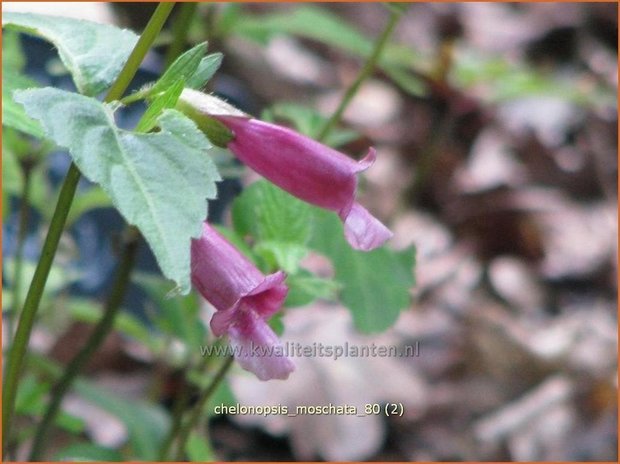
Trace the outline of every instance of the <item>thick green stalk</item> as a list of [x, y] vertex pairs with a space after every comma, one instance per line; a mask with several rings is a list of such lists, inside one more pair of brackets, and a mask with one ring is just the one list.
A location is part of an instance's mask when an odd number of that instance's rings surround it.
[[[16, 332], [14, 342], [8, 357], [2, 396], [2, 406], [3, 456], [10, 439], [10, 426], [15, 404], [18, 382], [34, 321], [51, 267], [77, 186], [80, 176], [80, 171], [73, 162], [68, 171], [62, 186], [56, 206], [34, 275], [27, 294]], [[160, 3], [133, 50], [127, 62], [105, 97], [104, 101], [109, 102], [120, 98], [135, 75], [142, 61], [162, 27], [174, 5], [173, 3]]]
[[51, 389], [51, 398], [43, 417], [36, 430], [30, 456], [29, 461], [39, 461], [47, 443], [46, 438], [60, 408], [63, 398], [69, 390], [71, 385], [82, 369], [101, 345], [112, 328], [128, 287], [134, 263], [140, 235], [138, 230], [130, 226], [126, 232], [125, 243], [117, 271], [116, 278], [103, 310], [103, 315], [83, 347], [69, 363], [60, 378]]
[[192, 429], [193, 430], [203, 414], [203, 410], [208, 401], [215, 392], [218, 387], [232, 365], [235, 357], [229, 356], [222, 364], [211, 382], [205, 390], [201, 394], [195, 406], [193, 407], [192, 414], [188, 420], [180, 427], [178, 434], [177, 447], [175, 461], [182, 461], [185, 451], [185, 447]]
[[326, 122], [316, 140], [324, 141], [336, 124], [339, 122], [342, 115], [358, 91], [362, 84], [374, 71], [385, 46], [386, 46], [391, 35], [402, 13], [399, 9], [393, 8], [390, 11], [390, 16], [387, 25], [375, 43], [372, 51], [370, 55], [354, 81], [346, 91], [336, 110]]
[[165, 61], [165, 67], [168, 68], [181, 53], [185, 47], [188, 33], [190, 28], [191, 21], [196, 12], [198, 4], [197, 2], [186, 2], [181, 4], [177, 16], [174, 20], [171, 30], [173, 38], [166, 52]]

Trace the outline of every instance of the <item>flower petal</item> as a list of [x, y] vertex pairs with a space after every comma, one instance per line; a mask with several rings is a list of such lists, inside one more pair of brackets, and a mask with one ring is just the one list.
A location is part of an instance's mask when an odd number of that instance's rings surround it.
[[228, 330], [231, 345], [237, 361], [244, 369], [252, 372], [261, 380], [279, 379], [283, 380], [287, 379], [290, 373], [294, 371], [295, 367], [292, 361], [284, 355], [283, 347], [277, 336], [262, 318], [251, 312], [239, 312], [239, 316]]
[[262, 284], [265, 278], [263, 274], [244, 256], [214, 228], [204, 221], [202, 237], [191, 242], [191, 274], [193, 286], [212, 304], [220, 311], [229, 309], [237, 305], [241, 297], [248, 295], [258, 286]]
[[356, 173], [364, 171], [373, 165], [376, 160], [376, 150], [374, 147], [370, 147], [368, 152], [365, 157], [358, 161], [355, 171]]
[[282, 270], [264, 277], [264, 280], [247, 294], [239, 298], [235, 304], [226, 310], [218, 311], [213, 315], [210, 324], [212, 331], [216, 336], [220, 336], [226, 333], [230, 325], [234, 323], [236, 318], [239, 317], [238, 313], [244, 311], [254, 312], [263, 318], [267, 319], [280, 309], [285, 299], [288, 292], [288, 287], [283, 283], [287, 276]]
[[265, 276], [265, 280], [243, 297], [243, 304], [247, 305], [258, 314], [264, 318], [268, 318], [280, 309], [288, 293], [288, 287], [283, 283], [286, 278], [286, 273], [281, 271]]
[[393, 235], [386, 227], [355, 201], [358, 173], [367, 169], [376, 161], [376, 150], [371, 147], [367, 155], [358, 162], [331, 148], [287, 128], [253, 119], [231, 116], [214, 116], [233, 132], [235, 137], [228, 145], [229, 149], [243, 162], [273, 183], [297, 197], [314, 205], [337, 212], [345, 224], [345, 236], [353, 248], [366, 251], [374, 249], [383, 243]]
[[227, 145], [238, 159], [271, 182], [295, 196], [314, 205], [335, 211], [339, 210], [351, 202], [355, 192], [356, 182], [355, 173], [359, 168], [357, 162], [351, 158], [310, 138], [284, 127], [253, 119], [234, 117], [218, 117], [217, 119], [233, 131], [235, 138]]
[[353, 248], [364, 251], [368, 251], [380, 246], [393, 236], [392, 232], [388, 228], [372, 215], [363, 207], [359, 203], [355, 202], [348, 213], [340, 218], [344, 221], [345, 235], [348, 242]]

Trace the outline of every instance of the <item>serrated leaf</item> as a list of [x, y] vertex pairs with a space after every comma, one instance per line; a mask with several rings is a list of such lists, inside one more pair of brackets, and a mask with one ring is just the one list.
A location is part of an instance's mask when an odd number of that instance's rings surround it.
[[201, 60], [196, 71], [187, 79], [186, 83], [187, 87], [198, 90], [204, 87], [220, 67], [223, 59], [223, 54], [218, 52], [218, 53], [209, 54]]
[[128, 30], [120, 29], [110, 25], [75, 19], [37, 14], [9, 12], [2, 15], [2, 26], [38, 36], [50, 42], [57, 48], [61, 60], [71, 74], [75, 84], [80, 93], [93, 96], [107, 89], [112, 83], [126, 62], [138, 39], [137, 35]]
[[241, 236], [252, 235], [259, 241], [286, 242], [301, 245], [307, 243], [311, 233], [310, 217], [312, 208], [306, 203], [290, 195], [281, 189], [264, 180], [259, 180], [248, 187], [240, 196], [236, 198], [232, 208], [232, 216], [234, 228]]
[[380, 332], [392, 326], [396, 321], [401, 310], [407, 308], [410, 303], [409, 291], [415, 285], [413, 276], [415, 259], [415, 250], [411, 248], [396, 252], [384, 247], [368, 252], [355, 251], [348, 245], [342, 235], [342, 225], [335, 215], [316, 209], [314, 232], [310, 246], [331, 259], [335, 272], [336, 280], [344, 285], [340, 294], [342, 302], [351, 310], [356, 328], [365, 333]]
[[164, 73], [150, 89], [149, 94], [156, 94], [164, 91], [179, 80], [187, 81], [197, 70], [206, 52], [208, 46], [207, 42], [203, 42], [180, 55], [168, 68]]
[[174, 108], [184, 88], [184, 80], [180, 79], [155, 98], [149, 106], [141, 118], [135, 129], [138, 132], [148, 132], [157, 125], [157, 120], [165, 109], [169, 109]]
[[120, 129], [116, 126], [111, 108], [94, 99], [52, 88], [20, 91], [15, 100], [23, 104], [28, 114], [41, 122], [49, 135], [58, 145], [68, 148], [76, 164], [87, 178], [99, 184], [128, 222], [138, 227], [151, 247], [165, 276], [175, 281], [183, 294], [190, 291], [190, 240], [200, 236], [207, 213], [207, 200], [216, 196], [215, 182], [221, 179], [207, 153], [211, 145], [193, 122], [174, 110], [166, 110], [159, 119], [160, 132], [151, 134], [139, 134]]

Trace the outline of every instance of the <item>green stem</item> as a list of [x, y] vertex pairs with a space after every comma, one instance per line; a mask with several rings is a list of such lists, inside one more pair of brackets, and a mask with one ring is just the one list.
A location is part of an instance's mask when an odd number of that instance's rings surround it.
[[[3, 456], [10, 439], [10, 426], [15, 404], [18, 383], [33, 324], [51, 267], [77, 186], [80, 176], [80, 172], [76, 165], [72, 162], [62, 185], [56, 206], [34, 275], [28, 291], [20, 317], [13, 344], [8, 357], [2, 395], [2, 406]], [[120, 98], [135, 75], [144, 57], [150, 48], [155, 38], [160, 31], [174, 4], [170, 3], [160, 3], [150, 20], [125, 65], [104, 99], [106, 103]]]
[[375, 43], [372, 51], [370, 55], [354, 81], [345, 93], [337, 109], [326, 122], [316, 140], [324, 141], [337, 123], [339, 122], [342, 115], [358, 91], [362, 83], [372, 74], [387, 43], [400, 17], [402, 12], [396, 9], [391, 9], [389, 19], [385, 28]]
[[[159, 452], [158, 461], [162, 462], [166, 460], [176, 437], [179, 433], [183, 422], [182, 421], [183, 415], [189, 403], [190, 395], [190, 383], [186, 380], [181, 389], [174, 403], [172, 414], [173, 419], [170, 431], [165, 441], [161, 446]], [[206, 367], [210, 358], [204, 357], [198, 369], [199, 371], [203, 371]], [[184, 378], [187, 380], [189, 369], [185, 372]]]
[[130, 281], [130, 277], [134, 264], [140, 236], [139, 231], [133, 227], [129, 227], [126, 233], [125, 243], [119, 264], [115, 281], [103, 310], [103, 315], [82, 348], [65, 368], [61, 377], [51, 389], [51, 398], [43, 417], [36, 430], [30, 456], [29, 461], [39, 461], [47, 443], [46, 438], [59, 410], [63, 399], [75, 379], [94, 353], [98, 350], [112, 328], [117, 314], [120, 308]]
[[166, 52], [165, 63], [165, 68], [168, 68], [181, 53], [186, 45], [187, 36], [189, 31], [191, 22], [196, 11], [198, 3], [194, 2], [186, 2], [181, 4], [178, 14], [172, 26], [172, 31], [173, 39]]
[[12, 299], [8, 321], [7, 342], [7, 346], [10, 346], [13, 334], [15, 320], [18, 314], [21, 301], [21, 287], [23, 264], [23, 252], [29, 219], [31, 175], [33, 166], [31, 161], [27, 160], [23, 165], [24, 182], [22, 188], [22, 193], [20, 201], [20, 205], [19, 222], [13, 272], [12, 287]]
[[185, 447], [192, 429], [193, 430], [203, 414], [203, 410], [208, 401], [216, 390], [219, 385], [224, 378], [234, 361], [234, 357], [229, 356], [220, 367], [216, 374], [211, 382], [201, 395], [193, 409], [192, 415], [190, 417], [180, 428], [178, 433], [177, 450], [175, 460], [177, 461], [181, 461], [184, 455]]
[[121, 73], [109, 90], [104, 101], [108, 102], [120, 99], [130, 83], [148, 51], [158, 35], [175, 4], [174, 2], [161, 2], [154, 12], [135, 46], [126, 63], [124, 69], [132, 69], [130, 73]]
[[2, 428], [3, 432], [3, 446], [5, 450], [9, 441], [11, 420], [15, 402], [19, 377], [34, 320], [43, 292], [45, 285], [76, 188], [80, 177], [80, 173], [76, 166], [72, 164], [63, 183], [56, 206], [34, 275], [24, 303], [12, 346], [8, 357], [3, 388]]
[[441, 119], [434, 121], [432, 127], [431, 134], [425, 145], [419, 152], [413, 181], [406, 194], [407, 199], [411, 204], [415, 204], [419, 199], [420, 194], [425, 188], [435, 163], [437, 154], [441, 148], [444, 141], [448, 138], [453, 125], [453, 119], [450, 113], [444, 116], [440, 116]]

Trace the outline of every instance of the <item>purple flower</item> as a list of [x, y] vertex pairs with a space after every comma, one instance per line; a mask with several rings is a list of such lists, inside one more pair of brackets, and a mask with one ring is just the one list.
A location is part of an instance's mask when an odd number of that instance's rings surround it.
[[358, 162], [341, 153], [305, 136], [284, 127], [244, 117], [232, 116], [212, 115], [234, 133], [234, 139], [226, 145], [240, 160], [273, 183], [297, 197], [312, 204], [337, 212], [344, 224], [346, 239], [353, 248], [368, 251], [381, 245], [392, 236], [391, 232], [355, 200], [357, 181], [356, 174], [370, 167], [375, 162], [376, 152], [372, 147], [365, 158]]
[[282, 355], [282, 347], [278, 338], [265, 321], [281, 307], [289, 288], [283, 283], [286, 276], [282, 271], [265, 276], [214, 228], [205, 221], [201, 238], [192, 241], [191, 250], [191, 273], [193, 285], [217, 310], [210, 322], [211, 328], [216, 336], [228, 334], [236, 359], [243, 368], [254, 373], [260, 380], [279, 379], [286, 379], [294, 369], [293, 361]]

